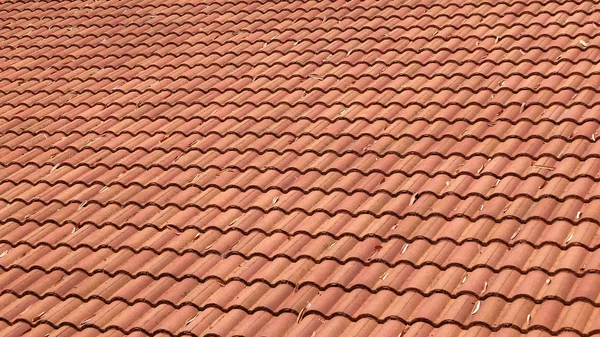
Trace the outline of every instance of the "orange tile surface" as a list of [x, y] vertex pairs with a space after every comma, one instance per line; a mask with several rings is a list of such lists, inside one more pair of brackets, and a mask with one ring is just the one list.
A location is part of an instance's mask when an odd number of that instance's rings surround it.
[[196, 0], [1, 0], [0, 5], [0, 336], [246, 336], [357, 337], [536, 336], [600, 337], [600, 141], [600, 0], [441, 0]]

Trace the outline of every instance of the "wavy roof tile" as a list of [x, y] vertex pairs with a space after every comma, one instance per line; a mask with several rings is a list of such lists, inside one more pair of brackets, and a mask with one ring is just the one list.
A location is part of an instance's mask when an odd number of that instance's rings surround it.
[[159, 1], [3, 0], [0, 13], [0, 336], [270, 336], [380, 336], [600, 336], [600, 90], [600, 3], [596, 0], [477, 1], [355, 0], [255, 0]]

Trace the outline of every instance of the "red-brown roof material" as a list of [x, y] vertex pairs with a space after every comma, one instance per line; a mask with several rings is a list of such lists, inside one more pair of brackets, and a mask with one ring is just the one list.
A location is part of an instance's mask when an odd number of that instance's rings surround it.
[[600, 5], [597, 0], [477, 1], [360, 1], [262, 0], [154, 1], [4, 0], [0, 12], [0, 336], [309, 336], [600, 336], [600, 94]]

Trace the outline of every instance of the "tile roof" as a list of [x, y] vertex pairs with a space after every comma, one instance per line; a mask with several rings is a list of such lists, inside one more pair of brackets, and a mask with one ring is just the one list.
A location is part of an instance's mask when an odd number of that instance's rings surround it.
[[600, 127], [600, 2], [596, 0], [477, 1], [357, 0], [220, 0], [192, 1], [47, 0], [43, 1], [3, 0], [0, 13], [0, 336], [183, 336], [517, 336], [600, 336], [600, 145], [596, 140]]

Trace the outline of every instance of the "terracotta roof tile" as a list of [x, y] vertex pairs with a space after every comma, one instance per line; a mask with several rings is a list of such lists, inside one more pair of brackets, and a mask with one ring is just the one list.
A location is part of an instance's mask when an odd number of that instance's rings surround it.
[[212, 0], [201, 3], [165, 1], [6, 1], [0, 7], [0, 334], [4, 336], [321, 336], [539, 336], [600, 337], [600, 124], [599, 11], [595, 0], [556, 0], [491, 2], [431, 1], [320, 1]]

